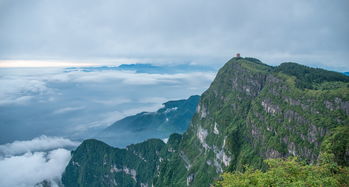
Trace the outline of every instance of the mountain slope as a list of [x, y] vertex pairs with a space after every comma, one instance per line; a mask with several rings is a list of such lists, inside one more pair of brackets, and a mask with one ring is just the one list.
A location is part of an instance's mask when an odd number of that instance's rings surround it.
[[[119, 147], [124, 147], [130, 144], [134, 143], [141, 142], [150, 138], [168, 138], [170, 134], [175, 133], [183, 133], [188, 127], [194, 114], [200, 98], [201, 97], [196, 95], [183, 100], [169, 101], [163, 104], [164, 106], [155, 112], [144, 112], [124, 118], [116, 122], [107, 128], [95, 138], [105, 142], [111, 145]], [[128, 138], [133, 137], [135, 138]]]
[[73, 154], [74, 155], [66, 169], [66, 173], [62, 178], [65, 186], [115, 186], [119, 185], [124, 186], [138, 186], [151, 184], [154, 173], [158, 164], [161, 153], [165, 146], [165, 143], [157, 139], [152, 139], [140, 144], [128, 146], [127, 149], [123, 149], [113, 148], [106, 144], [97, 140], [90, 139], [92, 140], [87, 140], [82, 143]]
[[[330, 133], [332, 129], [349, 124], [349, 80], [342, 78], [342, 74], [322, 70], [321, 81], [318, 81], [318, 77], [313, 75], [318, 73], [317, 69], [295, 64], [290, 67], [283, 64], [278, 67], [273, 67], [266, 65], [254, 58], [233, 58], [222, 67], [208, 90], [203, 93], [189, 129], [182, 135], [173, 135], [161, 151], [161, 162], [156, 162], [157, 156], [153, 161], [156, 165], [157, 170], [147, 170], [152, 177], [151, 184], [158, 186], [208, 186], [224, 171], [243, 170], [243, 165], [249, 165], [256, 168], [265, 168], [263, 160], [269, 158], [275, 158], [293, 156], [297, 156], [310, 163], [317, 162], [321, 146], [325, 136]], [[84, 186], [83, 177], [87, 175], [86, 171], [73, 166], [72, 160], [64, 173], [63, 182], [66, 186]], [[99, 170], [88, 164], [94, 160], [87, 161], [78, 159], [73, 152], [73, 161], [86, 164], [95, 173], [101, 174]], [[89, 154], [82, 152], [89, 157], [95, 154], [103, 154], [110, 156], [109, 152]], [[113, 185], [100, 178], [99, 184]], [[69, 177], [75, 172], [74, 180], [68, 181], [64, 179]], [[294, 68], [298, 69], [297, 72], [307, 71], [307, 77], [302, 73], [294, 73]], [[112, 161], [105, 164], [109, 167], [113, 165]], [[308, 88], [301, 86], [311, 84]], [[146, 142], [137, 145], [142, 147]], [[122, 177], [115, 179], [122, 181]], [[142, 167], [137, 168], [144, 171]], [[150, 178], [147, 184], [150, 185]]]
[[110, 126], [105, 130], [106, 132], [123, 130], [127, 130], [135, 132], [140, 131], [151, 128], [159, 130], [168, 131], [175, 131], [184, 132], [188, 127], [192, 117], [194, 113], [200, 98], [201, 97], [196, 95], [188, 98], [189, 99], [183, 100], [169, 101], [163, 104], [165, 106], [155, 112], [144, 112], [131, 116], [127, 117], [116, 122]]

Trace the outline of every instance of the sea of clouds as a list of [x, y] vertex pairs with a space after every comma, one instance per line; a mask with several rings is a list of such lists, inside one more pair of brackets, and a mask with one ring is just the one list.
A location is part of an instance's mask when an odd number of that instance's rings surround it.
[[60, 137], [39, 136], [31, 140], [21, 141], [15, 141], [11, 143], [0, 145], [0, 187], [31, 187], [45, 180], [51, 183], [52, 186], [59, 186], [61, 176], [71, 157], [70, 149], [74, 148], [79, 145], [79, 142], [72, 141], [68, 139]]
[[145, 111], [155, 111], [160, 108], [161, 104], [169, 100], [184, 99], [192, 95], [200, 94], [208, 87], [215, 75], [214, 71], [199, 71], [195, 68], [191, 71], [172, 70], [176, 73], [149, 73], [139, 72], [135, 70], [122, 70], [104, 67], [102, 71], [98, 68], [79, 68], [75, 69], [63, 68], [6, 68], [0, 69], [0, 187], [22, 187], [33, 186], [45, 180], [50, 182], [54, 186], [59, 186], [61, 176], [71, 157], [70, 151], [79, 145], [79, 141], [90, 137], [99, 130], [126, 116]]
[[25, 140], [45, 134], [49, 136], [62, 136], [80, 140], [90, 138], [96, 132], [105, 128], [121, 118], [145, 111], [157, 111], [165, 101], [187, 98], [192, 95], [201, 94], [209, 85], [216, 74], [212, 71], [203, 71], [192, 66], [188, 66], [191, 71], [179, 69], [175, 67], [167, 68], [174, 72], [157, 72], [145, 73], [139, 69], [131, 70], [123, 70], [115, 67], [65, 68], [0, 68], [0, 144], [8, 143], [18, 140]]

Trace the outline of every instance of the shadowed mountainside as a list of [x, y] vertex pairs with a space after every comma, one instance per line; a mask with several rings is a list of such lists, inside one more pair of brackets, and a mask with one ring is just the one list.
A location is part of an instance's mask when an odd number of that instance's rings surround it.
[[191, 122], [191, 120], [194, 114], [200, 98], [201, 97], [196, 95], [183, 100], [169, 101], [163, 104], [162, 108], [155, 112], [144, 112], [134, 115], [126, 117], [116, 122], [110, 126], [106, 128], [103, 132], [99, 134], [96, 138], [105, 142], [111, 145], [119, 147], [125, 147], [130, 144], [135, 143], [141, 142], [150, 138], [159, 138], [164, 139], [169, 137], [173, 133], [182, 133], [186, 131]]

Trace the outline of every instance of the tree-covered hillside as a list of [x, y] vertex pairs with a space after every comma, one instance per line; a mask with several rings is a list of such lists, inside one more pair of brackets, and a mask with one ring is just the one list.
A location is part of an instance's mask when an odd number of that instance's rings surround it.
[[[127, 152], [130, 158], [136, 157], [143, 158], [142, 154], [130, 148], [123, 149], [107, 148], [115, 151], [89, 151], [88, 144], [83, 144], [87, 149], [77, 149], [64, 173], [63, 182], [66, 186], [86, 186], [91, 176], [101, 186], [117, 186], [113, 181], [125, 181], [124, 175], [115, 174], [113, 166], [119, 163], [117, 172], [128, 174], [131, 169], [137, 173], [134, 177], [134, 183], [117, 182], [119, 186], [179, 186], [210, 186], [224, 172], [244, 172], [246, 166], [266, 172], [273, 171], [264, 160], [292, 157], [297, 157], [302, 163], [298, 165], [291, 160], [286, 161], [283, 165], [295, 164], [296, 168], [308, 168], [307, 164], [312, 164], [307, 172], [318, 177], [317, 172], [321, 158], [319, 154], [325, 150], [332, 151], [336, 163], [347, 163], [348, 152], [348, 142], [345, 134], [336, 133], [349, 125], [349, 81], [343, 74], [288, 63], [275, 67], [271, 67], [253, 58], [232, 58], [220, 70], [209, 88], [202, 95], [195, 114], [187, 131], [182, 135], [176, 134], [171, 136], [167, 144], [162, 144], [151, 159], [139, 160], [134, 166], [131, 160], [120, 162], [115, 157], [113, 152]], [[144, 150], [154, 150], [151, 143], [144, 142], [136, 145]], [[145, 174], [137, 175], [146, 171], [148, 178], [143, 178]], [[148, 165], [157, 168], [147, 170]], [[286, 168], [275, 168], [279, 171]], [[119, 170], [124, 167], [129, 170]], [[94, 166], [97, 161], [99, 166]]]
[[349, 77], [344, 75], [340, 73], [324, 70], [325, 69], [313, 68], [309, 67], [295, 63], [287, 62], [289, 63], [283, 63], [275, 69], [276, 72], [280, 72], [296, 77], [296, 85], [297, 87], [302, 89], [306, 88], [311, 89], [317, 89], [317, 85], [326, 82], [344, 82], [348, 83], [349, 81]]
[[215, 186], [228, 187], [259, 186], [315, 186], [313, 187], [322, 186], [349, 186], [349, 126], [339, 126], [331, 132], [325, 139], [322, 144], [322, 150], [320, 155], [316, 164], [307, 164], [302, 160], [295, 157], [291, 157], [284, 159], [271, 159], [263, 161], [269, 166], [265, 171], [248, 167], [243, 172], [237, 171], [230, 173], [224, 173], [221, 175], [221, 179], [215, 182]]

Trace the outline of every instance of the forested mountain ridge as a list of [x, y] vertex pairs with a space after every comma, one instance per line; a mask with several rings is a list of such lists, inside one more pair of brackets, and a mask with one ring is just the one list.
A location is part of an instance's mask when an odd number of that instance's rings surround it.
[[122, 130], [139, 131], [146, 129], [152, 128], [151, 125], [155, 129], [166, 131], [171, 131], [167, 129], [169, 129], [182, 132], [186, 130], [190, 122], [191, 118], [195, 112], [195, 109], [199, 101], [200, 96], [195, 95], [191, 96], [187, 99], [171, 101], [164, 103], [162, 108], [155, 112], [143, 112], [135, 115], [129, 116], [118, 121], [113, 124], [106, 129], [105, 130], [106, 132]]
[[163, 107], [158, 110], [154, 112], [143, 112], [130, 116], [129, 116], [117, 121], [96, 136], [95, 138], [103, 141], [111, 145], [119, 147], [125, 147], [130, 144], [135, 143], [141, 142], [150, 138], [168, 138], [170, 134], [175, 133], [182, 133], [186, 131], [191, 122], [191, 120], [194, 114], [200, 98], [201, 97], [197, 95], [193, 95], [186, 99], [170, 101], [163, 103]]
[[[64, 173], [62, 180], [65, 186], [201, 186], [209, 186], [224, 171], [242, 171], [245, 165], [262, 169], [266, 167], [263, 159], [296, 156], [308, 163], [317, 163], [324, 138], [330, 134], [332, 130], [349, 124], [349, 80], [341, 74], [320, 69], [320, 79], [318, 69], [311, 68], [293, 63], [283, 64], [277, 67], [271, 67], [253, 58], [233, 58], [222, 67], [208, 90], [203, 93], [189, 129], [183, 135], [173, 134], [167, 144], [154, 139], [122, 149], [114, 148], [95, 140], [86, 140], [72, 154], [72, 158]], [[343, 157], [347, 158], [349, 150], [345, 150]], [[344, 144], [344, 149], [349, 148]]]

